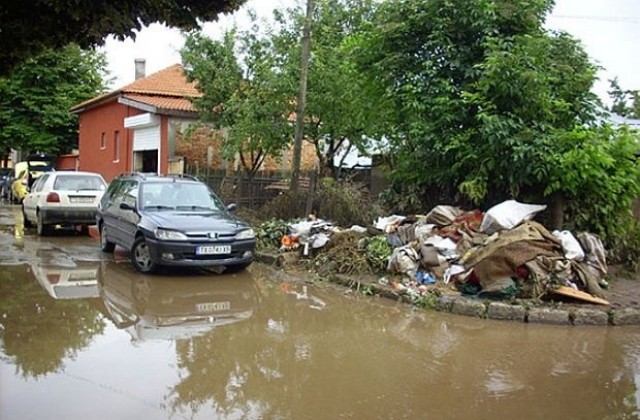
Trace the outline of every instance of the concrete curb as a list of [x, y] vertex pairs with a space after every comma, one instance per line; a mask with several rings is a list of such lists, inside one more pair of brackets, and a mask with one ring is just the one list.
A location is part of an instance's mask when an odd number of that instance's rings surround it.
[[[640, 310], [629, 308], [602, 311], [589, 308], [558, 308], [542, 306], [534, 306], [528, 302], [524, 301], [512, 304], [505, 302], [486, 300], [454, 295], [437, 296], [433, 309], [437, 311], [486, 319], [557, 325], [576, 326], [611, 326], [640, 325]], [[358, 290], [366, 290], [372, 294], [402, 302], [412, 304], [411, 298], [407, 295], [399, 292], [386, 285], [361, 281], [357, 277], [337, 274], [328, 274], [324, 278], [333, 283], [346, 287]], [[277, 254], [257, 252], [255, 256], [256, 261], [283, 269], [295, 263], [284, 258], [288, 254]]]

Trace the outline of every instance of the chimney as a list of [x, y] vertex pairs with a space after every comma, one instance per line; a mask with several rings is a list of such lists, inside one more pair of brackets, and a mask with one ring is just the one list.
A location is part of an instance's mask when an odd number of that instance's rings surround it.
[[135, 66], [135, 80], [137, 80], [146, 77], [146, 60], [143, 58], [137, 58], [134, 60]]

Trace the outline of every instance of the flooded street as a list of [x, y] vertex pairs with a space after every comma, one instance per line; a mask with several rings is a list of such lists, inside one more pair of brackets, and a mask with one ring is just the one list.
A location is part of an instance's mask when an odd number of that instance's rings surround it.
[[23, 230], [19, 206], [0, 205], [0, 419], [210, 419], [214, 418], [315, 419], [389, 419], [402, 418], [461, 419], [629, 419], [640, 418], [640, 327], [573, 327], [491, 321], [418, 310], [386, 299], [365, 296], [330, 285], [307, 283], [256, 262], [245, 272], [231, 274], [169, 269], [161, 275], [145, 276], [136, 273], [120, 248], [114, 255], [100, 253], [96, 239], [71, 232], [55, 232], [51, 237], [39, 238], [33, 230]]

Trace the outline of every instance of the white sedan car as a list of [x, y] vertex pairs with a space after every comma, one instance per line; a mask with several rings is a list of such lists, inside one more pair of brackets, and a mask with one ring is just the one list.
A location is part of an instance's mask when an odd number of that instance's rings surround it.
[[77, 226], [81, 227], [82, 231], [86, 232], [89, 225], [95, 224], [97, 208], [107, 185], [103, 178], [100, 174], [89, 172], [64, 172], [46, 172], [38, 179], [24, 199], [22, 206], [25, 227], [29, 228], [35, 225], [40, 236], [48, 233], [50, 229], [58, 225]]

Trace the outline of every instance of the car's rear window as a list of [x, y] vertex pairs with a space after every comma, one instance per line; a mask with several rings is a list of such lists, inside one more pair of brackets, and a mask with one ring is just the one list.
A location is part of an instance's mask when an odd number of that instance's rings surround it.
[[104, 182], [100, 177], [91, 175], [58, 175], [54, 183], [54, 190], [61, 191], [72, 191], [95, 190], [101, 191], [105, 190], [106, 186]]

